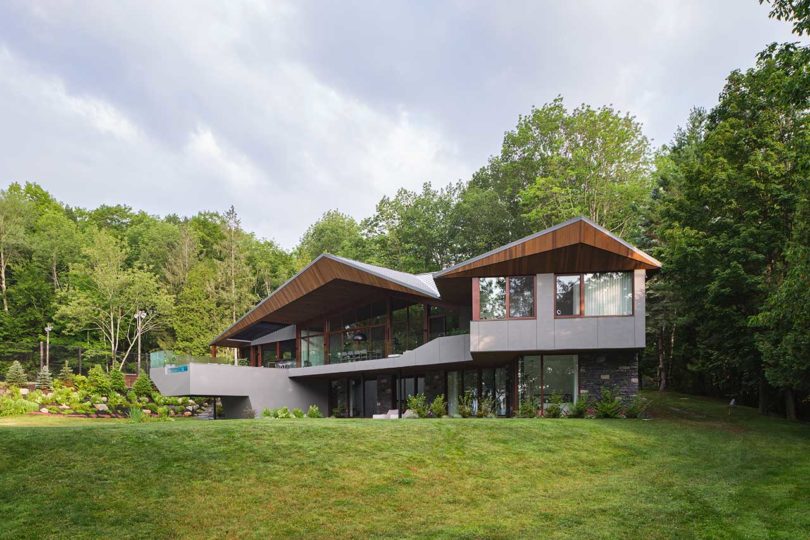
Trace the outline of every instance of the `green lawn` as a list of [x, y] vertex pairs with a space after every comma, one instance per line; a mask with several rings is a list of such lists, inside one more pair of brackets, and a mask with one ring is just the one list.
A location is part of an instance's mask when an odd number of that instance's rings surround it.
[[364, 538], [368, 537], [525, 538], [807, 538], [810, 527], [810, 426], [759, 417], [752, 410], [740, 407], [729, 418], [723, 403], [695, 397], [649, 394], [657, 400], [652, 420], [448, 420], [373, 421], [369, 420], [188, 420], [134, 424], [118, 420], [99, 421], [45, 417], [0, 418], [0, 538], [99, 537], [123, 538], [232, 537]]

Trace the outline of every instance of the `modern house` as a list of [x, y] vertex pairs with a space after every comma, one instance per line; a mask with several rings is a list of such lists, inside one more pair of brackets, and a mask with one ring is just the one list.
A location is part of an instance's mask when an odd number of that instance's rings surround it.
[[[404, 411], [407, 395], [423, 392], [429, 397], [445, 394], [451, 415], [457, 411], [458, 397], [471, 391], [475, 403], [486, 396], [494, 401], [497, 415], [511, 416], [522, 402], [530, 401], [540, 409], [554, 394], [569, 403], [609, 385], [628, 397], [638, 392], [638, 352], [645, 347], [645, 277], [662, 266], [658, 261], [585, 218], [578, 217], [432, 274], [410, 274], [326, 254], [321, 255], [212, 341], [212, 358], [209, 362], [168, 365], [152, 362], [151, 375], [161, 392], [170, 395], [198, 395], [222, 397], [225, 417], [260, 412], [264, 407], [307, 407], [313, 403], [329, 414], [364, 418], [394, 409]], [[217, 347], [237, 347], [249, 366], [228, 365], [228, 359], [216, 359]]]

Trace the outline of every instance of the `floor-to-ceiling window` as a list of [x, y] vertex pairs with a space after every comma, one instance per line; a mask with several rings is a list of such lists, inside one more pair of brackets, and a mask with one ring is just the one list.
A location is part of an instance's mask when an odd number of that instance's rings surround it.
[[425, 316], [425, 305], [398, 300], [392, 301], [392, 352], [397, 354], [402, 353], [407, 350], [412, 350], [423, 344], [424, 340]]
[[301, 365], [304, 367], [324, 365], [324, 337], [323, 326], [318, 327], [306, 327], [301, 329]]
[[353, 309], [329, 318], [329, 355], [330, 363], [340, 363], [382, 358], [385, 356], [385, 329], [387, 313], [387, 306], [385, 300]]
[[531, 402], [534, 406], [539, 408], [541, 403], [544, 406], [557, 396], [565, 403], [574, 403], [578, 398], [578, 368], [577, 355], [527, 355], [518, 360], [518, 391], [520, 403]]

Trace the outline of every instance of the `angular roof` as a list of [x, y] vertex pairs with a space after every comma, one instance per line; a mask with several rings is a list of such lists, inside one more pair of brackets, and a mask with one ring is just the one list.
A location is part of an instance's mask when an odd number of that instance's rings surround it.
[[429, 275], [415, 275], [327, 254], [322, 254], [263, 300], [254, 308], [214, 339], [211, 343], [229, 346], [243, 346], [245, 341], [251, 341], [256, 338], [245, 340], [237, 339], [243, 331], [255, 324], [262, 322], [278, 325], [288, 325], [307, 320], [335, 309], [372, 289], [381, 289], [428, 299], [440, 299], [439, 293]]
[[[328, 254], [321, 255], [276, 290], [210, 343], [228, 346], [243, 346], [285, 326], [306, 321], [350, 305], [359, 297], [366, 296], [375, 288], [429, 300], [466, 301], [470, 291], [469, 283], [451, 278], [521, 275], [549, 272], [564, 273], [643, 269], [652, 270], [660, 268], [660, 262], [584, 217], [572, 219], [432, 274], [412, 274]], [[253, 330], [260, 326], [266, 328], [257, 335]]]
[[439, 281], [443, 278], [497, 275], [517, 275], [522, 273], [598, 271], [640, 269], [654, 270], [661, 267], [661, 263], [585, 217], [577, 217], [462, 262], [436, 273], [433, 277]]

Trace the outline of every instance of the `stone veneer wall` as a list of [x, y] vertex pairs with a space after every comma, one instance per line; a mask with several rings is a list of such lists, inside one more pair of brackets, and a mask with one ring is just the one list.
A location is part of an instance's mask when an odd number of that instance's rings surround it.
[[620, 395], [627, 397], [635, 396], [639, 390], [638, 360], [636, 351], [628, 350], [621, 350], [617, 351], [611, 351], [579, 352], [579, 390], [581, 396], [600, 396], [602, 387], [615, 388]]

